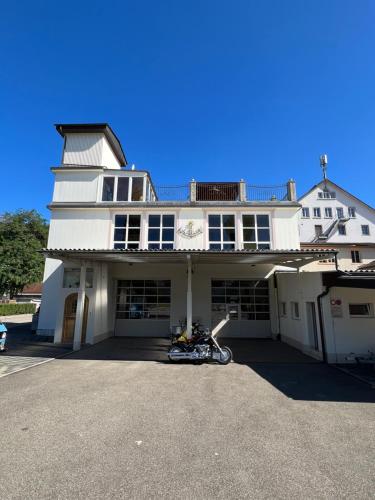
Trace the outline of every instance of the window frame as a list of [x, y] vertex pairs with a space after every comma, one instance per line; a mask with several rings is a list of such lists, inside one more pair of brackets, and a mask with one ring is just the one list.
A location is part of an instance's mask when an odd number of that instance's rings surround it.
[[[291, 313], [292, 319], [296, 320], [300, 320], [301, 318], [301, 313], [300, 306], [298, 301], [291, 301]], [[297, 306], [297, 311], [295, 307], [295, 306]]]
[[359, 250], [351, 250], [351, 259], [352, 263], [356, 263], [354, 264], [360, 263], [362, 262], [361, 255]]
[[[239, 224], [240, 228], [239, 243], [240, 243], [238, 247], [245, 250], [245, 244], [250, 244], [254, 243], [256, 247], [255, 249], [258, 250], [258, 249], [262, 250], [262, 248], [259, 248], [259, 245], [267, 245], [269, 246], [268, 250], [273, 248], [273, 243], [272, 239], [273, 235], [272, 228], [272, 218], [270, 213], [260, 212], [240, 212], [240, 220]], [[258, 229], [268, 229], [269, 233], [269, 241], [258, 241]], [[255, 241], [245, 241], [244, 236], [244, 229], [254, 229], [255, 233]], [[244, 226], [243, 219], [244, 216], [254, 216], [255, 226]], [[268, 227], [264, 226], [258, 226], [257, 216], [267, 216], [269, 224]]]
[[[359, 302], [355, 302], [357, 303], [349, 303], [348, 306], [349, 317], [352, 318], [373, 318], [374, 316], [374, 307], [373, 303]], [[368, 310], [369, 314], [352, 314], [350, 310], [351, 306], [364, 306], [362, 305], [368, 306]]]
[[[346, 228], [345, 224], [339, 223], [337, 227], [338, 235], [342, 236], [346, 236], [347, 235]], [[340, 232], [340, 228], [342, 228], [345, 230], [342, 232]]]
[[[305, 219], [309, 219], [310, 217], [310, 208], [308, 207], [302, 207], [302, 209], [301, 214], [302, 212], [301, 218]], [[307, 215], [304, 215], [304, 211], [307, 211]]]
[[[361, 224], [361, 232], [362, 236], [370, 236], [370, 228], [369, 224]], [[368, 232], [364, 232], [364, 228], [368, 228], [365, 230]]]
[[[315, 224], [314, 226], [315, 238], [318, 238], [323, 235], [323, 225], [321, 224]], [[319, 228], [320, 228], [320, 232], [318, 235], [316, 229]]]
[[[135, 320], [150, 321], [171, 321], [172, 292], [173, 284], [171, 279], [153, 278], [141, 279], [131, 278], [129, 279], [116, 279], [116, 285], [115, 308], [115, 316], [116, 320], [131, 321]], [[120, 301], [120, 289], [138, 289], [138, 293], [133, 293], [137, 297], [142, 297], [142, 301], [131, 301], [132, 293], [126, 296], [124, 303]], [[144, 317], [147, 305], [160, 307], [161, 311], [164, 307], [167, 314], [163, 314], [159, 312], [155, 313], [157, 317]], [[131, 306], [142, 305], [142, 310], [131, 310]], [[169, 297], [169, 302], [163, 301], [159, 301], [159, 297]], [[146, 288], [156, 290], [155, 294], [146, 292]], [[155, 302], [151, 302], [145, 298], [150, 298], [155, 296], [156, 298]], [[143, 282], [143, 285], [138, 287], [132, 282]], [[129, 285], [120, 286], [121, 281], [123, 283], [129, 282]], [[146, 282], [156, 282], [157, 286], [148, 284]], [[170, 285], [161, 285], [160, 282], [166, 282]], [[164, 290], [164, 293], [159, 293], [159, 288]], [[143, 289], [143, 293], [139, 293], [139, 289]], [[165, 289], [169, 289], [169, 293], [165, 293]], [[128, 313], [129, 317], [121, 317], [119, 315], [126, 316]], [[134, 317], [130, 317], [133, 313]], [[127, 305], [129, 308], [127, 311]]]
[[[332, 219], [333, 217], [333, 212], [332, 207], [324, 207], [324, 218], [328, 219]], [[327, 211], [331, 212], [330, 213], [330, 215], [327, 215]]]
[[[131, 244], [138, 243], [138, 249], [142, 249], [142, 240], [143, 218], [143, 214], [139, 212], [126, 211], [128, 212], [122, 213], [117, 212], [113, 214], [112, 224], [111, 247], [113, 249], [115, 249], [115, 244], [125, 244], [125, 250], [127, 250], [129, 242], [128, 238], [129, 230], [129, 225], [128, 223], [129, 219], [129, 215], [133, 215], [141, 217], [140, 218], [139, 235], [139, 241], [130, 242]], [[116, 228], [121, 229], [125, 229], [125, 241], [115, 240], [115, 232]], [[116, 226], [116, 216], [125, 216], [127, 223], [125, 227], [120, 226]], [[136, 228], [130, 228], [133, 229], [138, 229]]]
[[[344, 213], [344, 208], [342, 207], [336, 207], [336, 215], [338, 219], [344, 218], [345, 214]], [[338, 214], [340, 213], [341, 215]]]
[[287, 317], [287, 302], [285, 301], [281, 301], [280, 304], [279, 309], [279, 313], [280, 317], [285, 318]]
[[[174, 212], [163, 212], [157, 211], [159, 212], [147, 212], [145, 215], [146, 220], [145, 225], [145, 248], [150, 250], [149, 245], [154, 245], [159, 244], [159, 250], [162, 250], [162, 244], [172, 244], [172, 249], [176, 249], [176, 245], [177, 237], [176, 239], [177, 231], [177, 214]], [[174, 216], [174, 221], [173, 232], [174, 238], [173, 242], [169, 241], [162, 241], [162, 231], [164, 227], [162, 223], [163, 219], [163, 216]], [[149, 241], [149, 228], [153, 229], [160, 229], [159, 241]], [[152, 226], [150, 228], [149, 221], [149, 217], [154, 215], [160, 217], [160, 224], [159, 228]], [[166, 226], [165, 229], [172, 229], [172, 226]]]
[[348, 217], [352, 219], [355, 219], [356, 217], [356, 207], [351, 206], [349, 207], [348, 208]]
[[[238, 229], [237, 212], [214, 211], [216, 212], [207, 212], [206, 217], [206, 225], [207, 229], [206, 233], [207, 239], [207, 249], [210, 250], [210, 244], [216, 245], [220, 245], [220, 249], [211, 249], [216, 251], [235, 250], [239, 248], [238, 241]], [[235, 238], [233, 242], [228, 241], [224, 241], [223, 236], [223, 228], [224, 230], [223, 221], [223, 216], [233, 216], [234, 220], [234, 225], [227, 228], [230, 229], [234, 229]], [[220, 241], [210, 241], [210, 229], [220, 229]], [[211, 227], [209, 220], [210, 216], [220, 216], [220, 227]], [[224, 249], [223, 244], [234, 245], [233, 249]], [[242, 222], [242, 216], [241, 219]]]
[[[313, 207], [313, 218], [316, 219], [321, 219], [321, 208], [319, 207]], [[319, 215], [315, 215], [315, 211], [318, 211], [316, 212], [320, 214]]]

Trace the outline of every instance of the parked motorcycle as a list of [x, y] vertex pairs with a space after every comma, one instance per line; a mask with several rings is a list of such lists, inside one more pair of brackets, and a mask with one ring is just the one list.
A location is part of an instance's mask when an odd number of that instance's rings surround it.
[[226, 346], [221, 347], [209, 329], [204, 330], [200, 329], [199, 324], [194, 324], [193, 326], [191, 339], [187, 339], [183, 333], [177, 337], [177, 335], [172, 336], [172, 345], [168, 351], [168, 357], [170, 361], [178, 361], [185, 360], [198, 362], [209, 361], [216, 361], [220, 364], [226, 365], [232, 361], [233, 357], [231, 350]]

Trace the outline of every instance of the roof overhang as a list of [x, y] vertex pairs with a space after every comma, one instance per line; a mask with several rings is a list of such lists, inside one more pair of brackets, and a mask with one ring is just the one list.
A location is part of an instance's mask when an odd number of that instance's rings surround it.
[[340, 271], [336, 272], [332, 272], [328, 272], [322, 273], [322, 281], [324, 286], [329, 287], [361, 288], [368, 289], [375, 289], [375, 271], [362, 271], [344, 272]]
[[113, 151], [121, 166], [127, 166], [127, 161], [125, 155], [120, 142], [110, 126], [106, 123], [93, 123], [89, 124], [55, 124], [56, 129], [59, 134], [63, 137], [68, 133], [103, 133], [108, 141]]
[[290, 268], [299, 268], [308, 264], [313, 261], [331, 258], [335, 256], [337, 252], [334, 250], [321, 249], [303, 250], [229, 250], [225, 251], [205, 250], [112, 250], [56, 249], [45, 249], [41, 252], [47, 257], [61, 260], [106, 262], [119, 263], [139, 263], [172, 264], [185, 263], [189, 254], [194, 263], [207, 264], [247, 264], [251, 265], [264, 264], [283, 266]]

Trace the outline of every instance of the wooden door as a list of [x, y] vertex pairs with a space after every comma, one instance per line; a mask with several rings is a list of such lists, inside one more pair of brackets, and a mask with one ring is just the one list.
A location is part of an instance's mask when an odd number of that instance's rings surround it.
[[[66, 297], [64, 309], [63, 331], [62, 334], [62, 343], [73, 343], [76, 316], [78, 295], [77, 293], [73, 293]], [[87, 321], [89, 301], [87, 296], [85, 296], [84, 313], [82, 325], [81, 342], [85, 344], [86, 336]]]

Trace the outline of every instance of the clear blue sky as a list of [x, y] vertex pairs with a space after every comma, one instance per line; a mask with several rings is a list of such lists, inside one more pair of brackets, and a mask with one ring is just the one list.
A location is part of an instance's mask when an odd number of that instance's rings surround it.
[[46, 205], [51, 200], [53, 179], [49, 167], [60, 163], [62, 141], [53, 127], [54, 122], [109, 122], [119, 137], [129, 162], [152, 173], [156, 185], [185, 183], [193, 177], [199, 180], [237, 180], [242, 177], [254, 184], [278, 184], [294, 177], [299, 195], [321, 179], [318, 157], [322, 152], [329, 155], [329, 177], [371, 205], [375, 206], [375, 29], [375, 3], [369, 0], [232, 0], [68, 1], [33, 1], [2, 2], [0, 22], [1, 63], [0, 67], [1, 157], [1, 211], [34, 207], [48, 217]]

